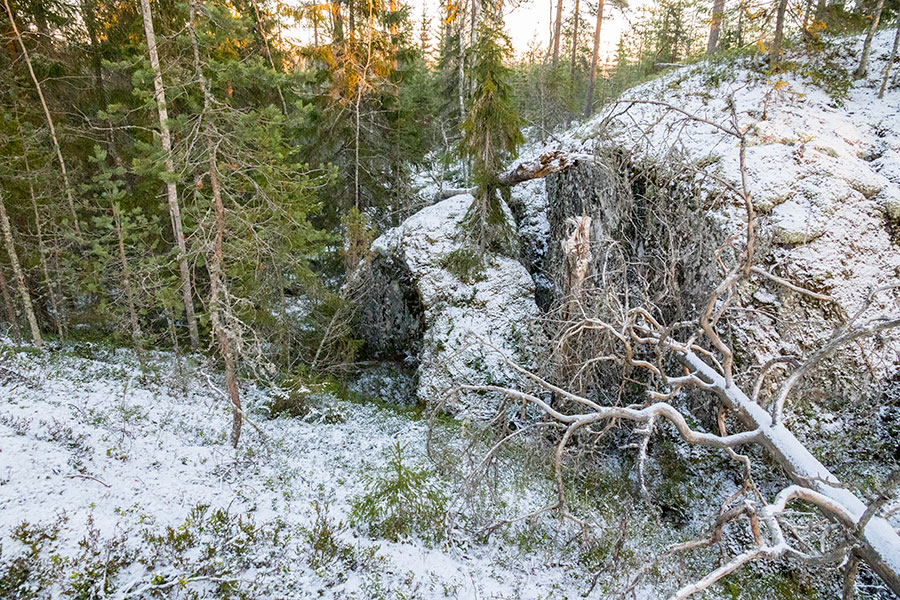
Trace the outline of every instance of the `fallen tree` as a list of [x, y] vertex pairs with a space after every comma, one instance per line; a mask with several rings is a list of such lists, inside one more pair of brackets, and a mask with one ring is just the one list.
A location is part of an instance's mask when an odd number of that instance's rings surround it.
[[[552, 151], [541, 155], [536, 159], [521, 162], [511, 169], [498, 175], [495, 181], [496, 185], [509, 187], [528, 181], [546, 177], [552, 174], [564, 171], [580, 161], [594, 162], [595, 156], [587, 154], [574, 154], [561, 151]], [[467, 188], [448, 188], [438, 191], [435, 197], [437, 201], [465, 194], [474, 194], [476, 187]]]
[[[892, 505], [900, 478], [900, 470], [893, 472], [875, 498], [864, 499], [839, 481], [785, 425], [784, 415], [797, 382], [820, 361], [847, 344], [900, 327], [900, 318], [894, 313], [870, 314], [879, 295], [899, 289], [900, 284], [873, 289], [852, 316], [839, 307], [844, 324], [803, 361], [794, 356], [779, 356], [763, 365], [749, 393], [735, 381], [734, 352], [719, 333], [724, 315], [737, 296], [738, 286], [758, 276], [820, 301], [834, 303], [833, 299], [774, 276], [753, 263], [756, 242], [755, 215], [748, 187], [745, 160], [746, 139], [732, 101], [731, 122], [725, 126], [703, 121], [738, 139], [740, 184], [726, 186], [742, 203], [747, 214], [742, 248], [696, 317], [666, 324], [650, 297], [630, 296], [627, 290], [612, 290], [617, 308], [604, 314], [590, 314], [583, 304], [583, 273], [568, 283], [566, 316], [555, 344], [557, 349], [572, 346], [586, 332], [604, 338], [608, 352], [583, 359], [581, 369], [593, 362], [607, 362], [635, 372], [643, 374], [647, 401], [624, 406], [604, 404], [582, 393], [573, 392], [504, 358], [509, 366], [521, 375], [522, 389], [493, 385], [460, 385], [447, 392], [444, 402], [460, 397], [460, 392], [500, 394], [516, 401], [538, 407], [550, 422], [561, 425], [564, 431], [555, 448], [556, 501], [524, 519], [549, 510], [579, 524], [586, 524], [568, 509], [561, 466], [568, 447], [580, 432], [591, 431], [592, 426], [620, 427], [625, 423], [636, 423], [635, 432], [643, 438], [637, 443], [636, 476], [640, 495], [648, 499], [644, 473], [650, 437], [657, 422], [668, 421], [686, 443], [721, 450], [744, 468], [743, 486], [720, 508], [709, 537], [675, 545], [663, 553], [662, 557], [637, 574], [628, 591], [633, 590], [661, 559], [720, 542], [728, 524], [745, 519], [753, 540], [722, 566], [673, 592], [672, 598], [682, 599], [702, 591], [749, 562], [786, 557], [812, 565], [844, 566], [844, 598], [851, 598], [859, 561], [863, 561], [900, 597], [900, 536], [887, 519], [900, 508]], [[789, 504], [800, 500], [813, 506], [835, 525], [830, 547], [812, 551], [813, 544], [804, 544], [789, 521]], [[718, 399], [718, 433], [693, 429], [671, 401], [689, 389]], [[759, 446], [784, 472], [791, 481], [769, 501], [753, 481], [753, 462], [736, 450], [751, 445]], [[768, 394], [769, 410], [761, 402], [763, 383], [776, 366], [793, 367], [773, 394]], [[733, 416], [743, 431], [727, 433], [727, 416]], [[576, 223], [572, 235], [584, 236], [591, 228]], [[567, 248], [582, 248], [587, 241], [575, 239]], [[679, 108], [670, 107], [688, 118], [692, 117]]]

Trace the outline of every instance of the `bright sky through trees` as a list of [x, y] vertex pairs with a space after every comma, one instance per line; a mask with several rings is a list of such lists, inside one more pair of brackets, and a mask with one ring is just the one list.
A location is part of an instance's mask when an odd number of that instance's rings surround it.
[[[513, 44], [517, 58], [528, 52], [530, 46], [536, 45], [546, 50], [550, 41], [552, 20], [555, 14], [555, 0], [521, 0], [523, 1], [506, 3], [505, 18], [508, 33]], [[600, 49], [601, 64], [609, 61], [615, 53], [616, 46], [623, 31], [627, 30], [628, 21], [620, 10], [612, 9], [612, 5], [606, 5]], [[440, 12], [440, 0], [409, 0], [408, 4], [411, 18], [416, 24], [417, 31], [421, 20], [423, 4], [427, 9], [428, 14], [432, 21], [432, 40], [436, 45], [437, 35], [437, 24]], [[593, 32], [595, 13], [587, 10], [585, 5], [590, 4], [594, 9], [596, 2], [581, 4], [581, 27]], [[284, 33], [288, 37], [304, 41], [312, 35], [310, 28], [304, 24]], [[564, 19], [569, 16], [574, 5], [574, 0], [564, 0]], [[306, 4], [304, 0], [287, 0], [287, 4]], [[638, 0], [629, 10], [633, 11], [644, 3]]]

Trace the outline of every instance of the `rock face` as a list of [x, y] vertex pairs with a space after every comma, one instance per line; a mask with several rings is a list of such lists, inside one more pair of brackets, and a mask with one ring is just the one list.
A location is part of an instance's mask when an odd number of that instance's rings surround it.
[[478, 384], [513, 382], [515, 375], [502, 359], [503, 355], [527, 367], [540, 340], [539, 311], [534, 299], [534, 284], [527, 270], [516, 259], [491, 253], [485, 253], [483, 271], [465, 281], [452, 271], [452, 253], [468, 248], [459, 227], [473, 199], [470, 195], [460, 195], [425, 208], [377, 239], [372, 246], [374, 255], [360, 280], [366, 292], [360, 332], [368, 348], [383, 356], [410, 356], [418, 363], [417, 399], [424, 403], [436, 403], [455, 383]]
[[[872, 289], [898, 283], [900, 266], [900, 88], [889, 88], [883, 99], [876, 98], [880, 74], [873, 69], [867, 78], [857, 80], [839, 101], [796, 72], [763, 77], [752, 64], [740, 61], [726, 65], [702, 64], [681, 68], [623, 94], [639, 103], [614, 105], [592, 120], [559, 136], [552, 147], [576, 154], [623, 155], [630, 170], [661, 167], [677, 174], [693, 194], [672, 194], [670, 204], [690, 203], [675, 220], [660, 216], [659, 205], [641, 207], [645, 200], [671, 193], [664, 189], [632, 189], [632, 211], [627, 217], [636, 230], [630, 236], [622, 222], [623, 194], [604, 194], [609, 178], [579, 168], [548, 178], [546, 207], [550, 236], [544, 270], [559, 272], [558, 254], [564, 217], [579, 217], [586, 202], [603, 216], [592, 215], [592, 241], [632, 242], [631, 257], [642, 263], [656, 256], [677, 265], [670, 282], [652, 291], [680, 298], [686, 317], [697, 314], [697, 303], [721, 277], [713, 250], [725, 247], [725, 260], [734, 262], [724, 241], [731, 237], [736, 248], [742, 247], [746, 216], [739, 200], [726, 186], [741, 187], [738, 139], [709, 123], [731, 127], [735, 121], [746, 139], [746, 180], [756, 212], [757, 233], [756, 264], [774, 275], [835, 300], [829, 303], [807, 297], [764, 277], [754, 277], [741, 288], [728, 317], [731, 341], [746, 369], [782, 354], [809, 355], [832, 336], [843, 314], [854, 314]], [[877, 381], [898, 371], [897, 331], [876, 339], [865, 340], [837, 354], [807, 381], [817, 396], [840, 397], [845, 386], [838, 378]], [[671, 245], [652, 232], [652, 218], [667, 219], [676, 247], [685, 240], [698, 249], [693, 258], [680, 250], [673, 256], [665, 254]], [[900, 290], [882, 291], [863, 319], [897, 312]], [[852, 69], [863, 38], [842, 39], [837, 58], [846, 69]], [[883, 31], [873, 41], [872, 61], [887, 61], [894, 34]], [[721, 81], [713, 91], [708, 87], [711, 74]], [[534, 153], [548, 152], [549, 147], [532, 149]], [[614, 199], [612, 210], [603, 207]], [[666, 103], [682, 111], [667, 110]]]
[[365, 342], [364, 354], [377, 359], [401, 361], [408, 363], [416, 361], [424, 332], [424, 308], [414, 283], [414, 276], [404, 261], [395, 256], [378, 254], [373, 259], [369, 268], [366, 283], [369, 289], [364, 295], [364, 301], [361, 306], [360, 334]]

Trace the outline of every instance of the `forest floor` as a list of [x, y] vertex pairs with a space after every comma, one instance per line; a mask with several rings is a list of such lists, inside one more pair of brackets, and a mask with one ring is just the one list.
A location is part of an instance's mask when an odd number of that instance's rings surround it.
[[132, 352], [88, 343], [65, 345], [43, 355], [0, 345], [0, 568], [2, 597], [140, 598], [145, 597], [350, 598], [529, 598], [574, 597], [585, 579], [533, 552], [530, 557], [502, 544], [447, 543], [439, 517], [434, 524], [420, 511], [418, 529], [394, 542], [368, 535], [371, 524], [353, 517], [353, 507], [374, 483], [391, 474], [392, 449], [400, 445], [409, 472], [424, 475], [416, 493], [426, 505], [433, 491], [440, 509], [449, 486], [423, 465], [428, 423], [417, 410], [319, 393], [305, 418], [266, 417], [275, 399], [270, 391], [245, 385], [244, 398], [254, 426], [246, 425], [237, 451], [229, 445], [230, 407], [222, 397], [220, 376], [191, 362], [179, 365], [172, 354], [154, 353], [149, 376], [143, 379]]

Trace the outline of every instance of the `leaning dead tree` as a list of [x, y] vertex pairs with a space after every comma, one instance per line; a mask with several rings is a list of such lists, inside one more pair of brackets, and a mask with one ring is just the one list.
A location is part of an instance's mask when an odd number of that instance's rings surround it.
[[[498, 175], [494, 183], [499, 186], [514, 186], [527, 181], [546, 177], [552, 174], [561, 172], [573, 166], [580, 161], [593, 162], [594, 156], [586, 154], [574, 154], [561, 151], [550, 151], [535, 159], [521, 162], [509, 170]], [[477, 188], [471, 187], [469, 188], [448, 188], [440, 190], [436, 195], [435, 200], [441, 200], [464, 194], [474, 194]]]
[[[735, 352], [721, 335], [725, 313], [738, 297], [738, 287], [754, 278], [763, 278], [818, 300], [835, 301], [771, 274], [754, 263], [757, 234], [745, 160], [747, 140], [732, 99], [730, 124], [718, 124], [657, 101], [632, 101], [624, 104], [653, 104], [708, 125], [735, 139], [738, 147], [739, 183], [716, 179], [743, 204], [746, 219], [740, 248], [730, 239], [736, 257], [729, 269], [719, 256], [724, 277], [694, 317], [667, 324], [652, 299], [623, 290], [612, 290], [614, 309], [601, 314], [569, 308], [555, 345], [572, 344], [585, 332], [604, 339], [604, 354], [584, 359], [615, 364], [646, 384], [646, 400], [636, 404], [606, 404], [590, 395], [571, 391], [503, 357], [507, 365], [518, 374], [523, 385], [518, 388], [495, 385], [460, 385], [448, 391], [445, 401], [471, 394], [497, 394], [535, 408], [563, 430], [554, 450], [557, 495], [551, 505], [524, 518], [550, 510], [580, 525], [586, 524], [569, 510], [562, 471], [566, 452], [579, 434], [632, 423], [644, 442], [635, 445], [638, 488], [646, 498], [644, 475], [649, 439], [656, 425], [667, 421], [686, 443], [720, 451], [742, 467], [744, 484], [720, 509], [708, 537], [670, 547], [659, 560], [719, 542], [730, 524], [745, 523], [752, 534], [739, 553], [711, 572], [674, 592], [671, 598], [682, 599], [702, 591], [749, 562], [785, 558], [813, 565], [845, 565], [845, 597], [850, 597], [859, 561], [864, 561], [894, 593], [900, 595], [900, 537], [889, 521], [900, 473], [893, 473], [877, 499], [864, 499], [839, 481], [786, 426], [784, 417], [799, 381], [818, 363], [846, 345], [900, 326], [897, 313], [872, 314], [880, 295], [899, 289], [900, 284], [873, 289], [853, 315], [840, 310], [844, 321], [832, 337], [804, 359], [792, 356], [779, 356], [763, 365], [752, 387], [745, 389], [735, 380]], [[814, 550], [799, 538], [789, 520], [790, 504], [800, 501], [812, 506], [834, 524], [838, 533]], [[672, 402], [689, 390], [713, 398], [718, 406], [717, 432], [693, 428]], [[739, 449], [758, 446], [792, 481], [768, 500], [753, 481], [753, 462]], [[568, 248], [582, 256], [590, 228], [576, 218]], [[778, 367], [793, 367], [772, 394], [763, 394], [765, 380]], [[585, 277], [577, 256], [573, 256], [571, 272], [580, 286]], [[632, 591], [659, 561], [638, 573], [630, 587]], [[740, 431], [728, 432], [728, 424], [739, 424]]]

